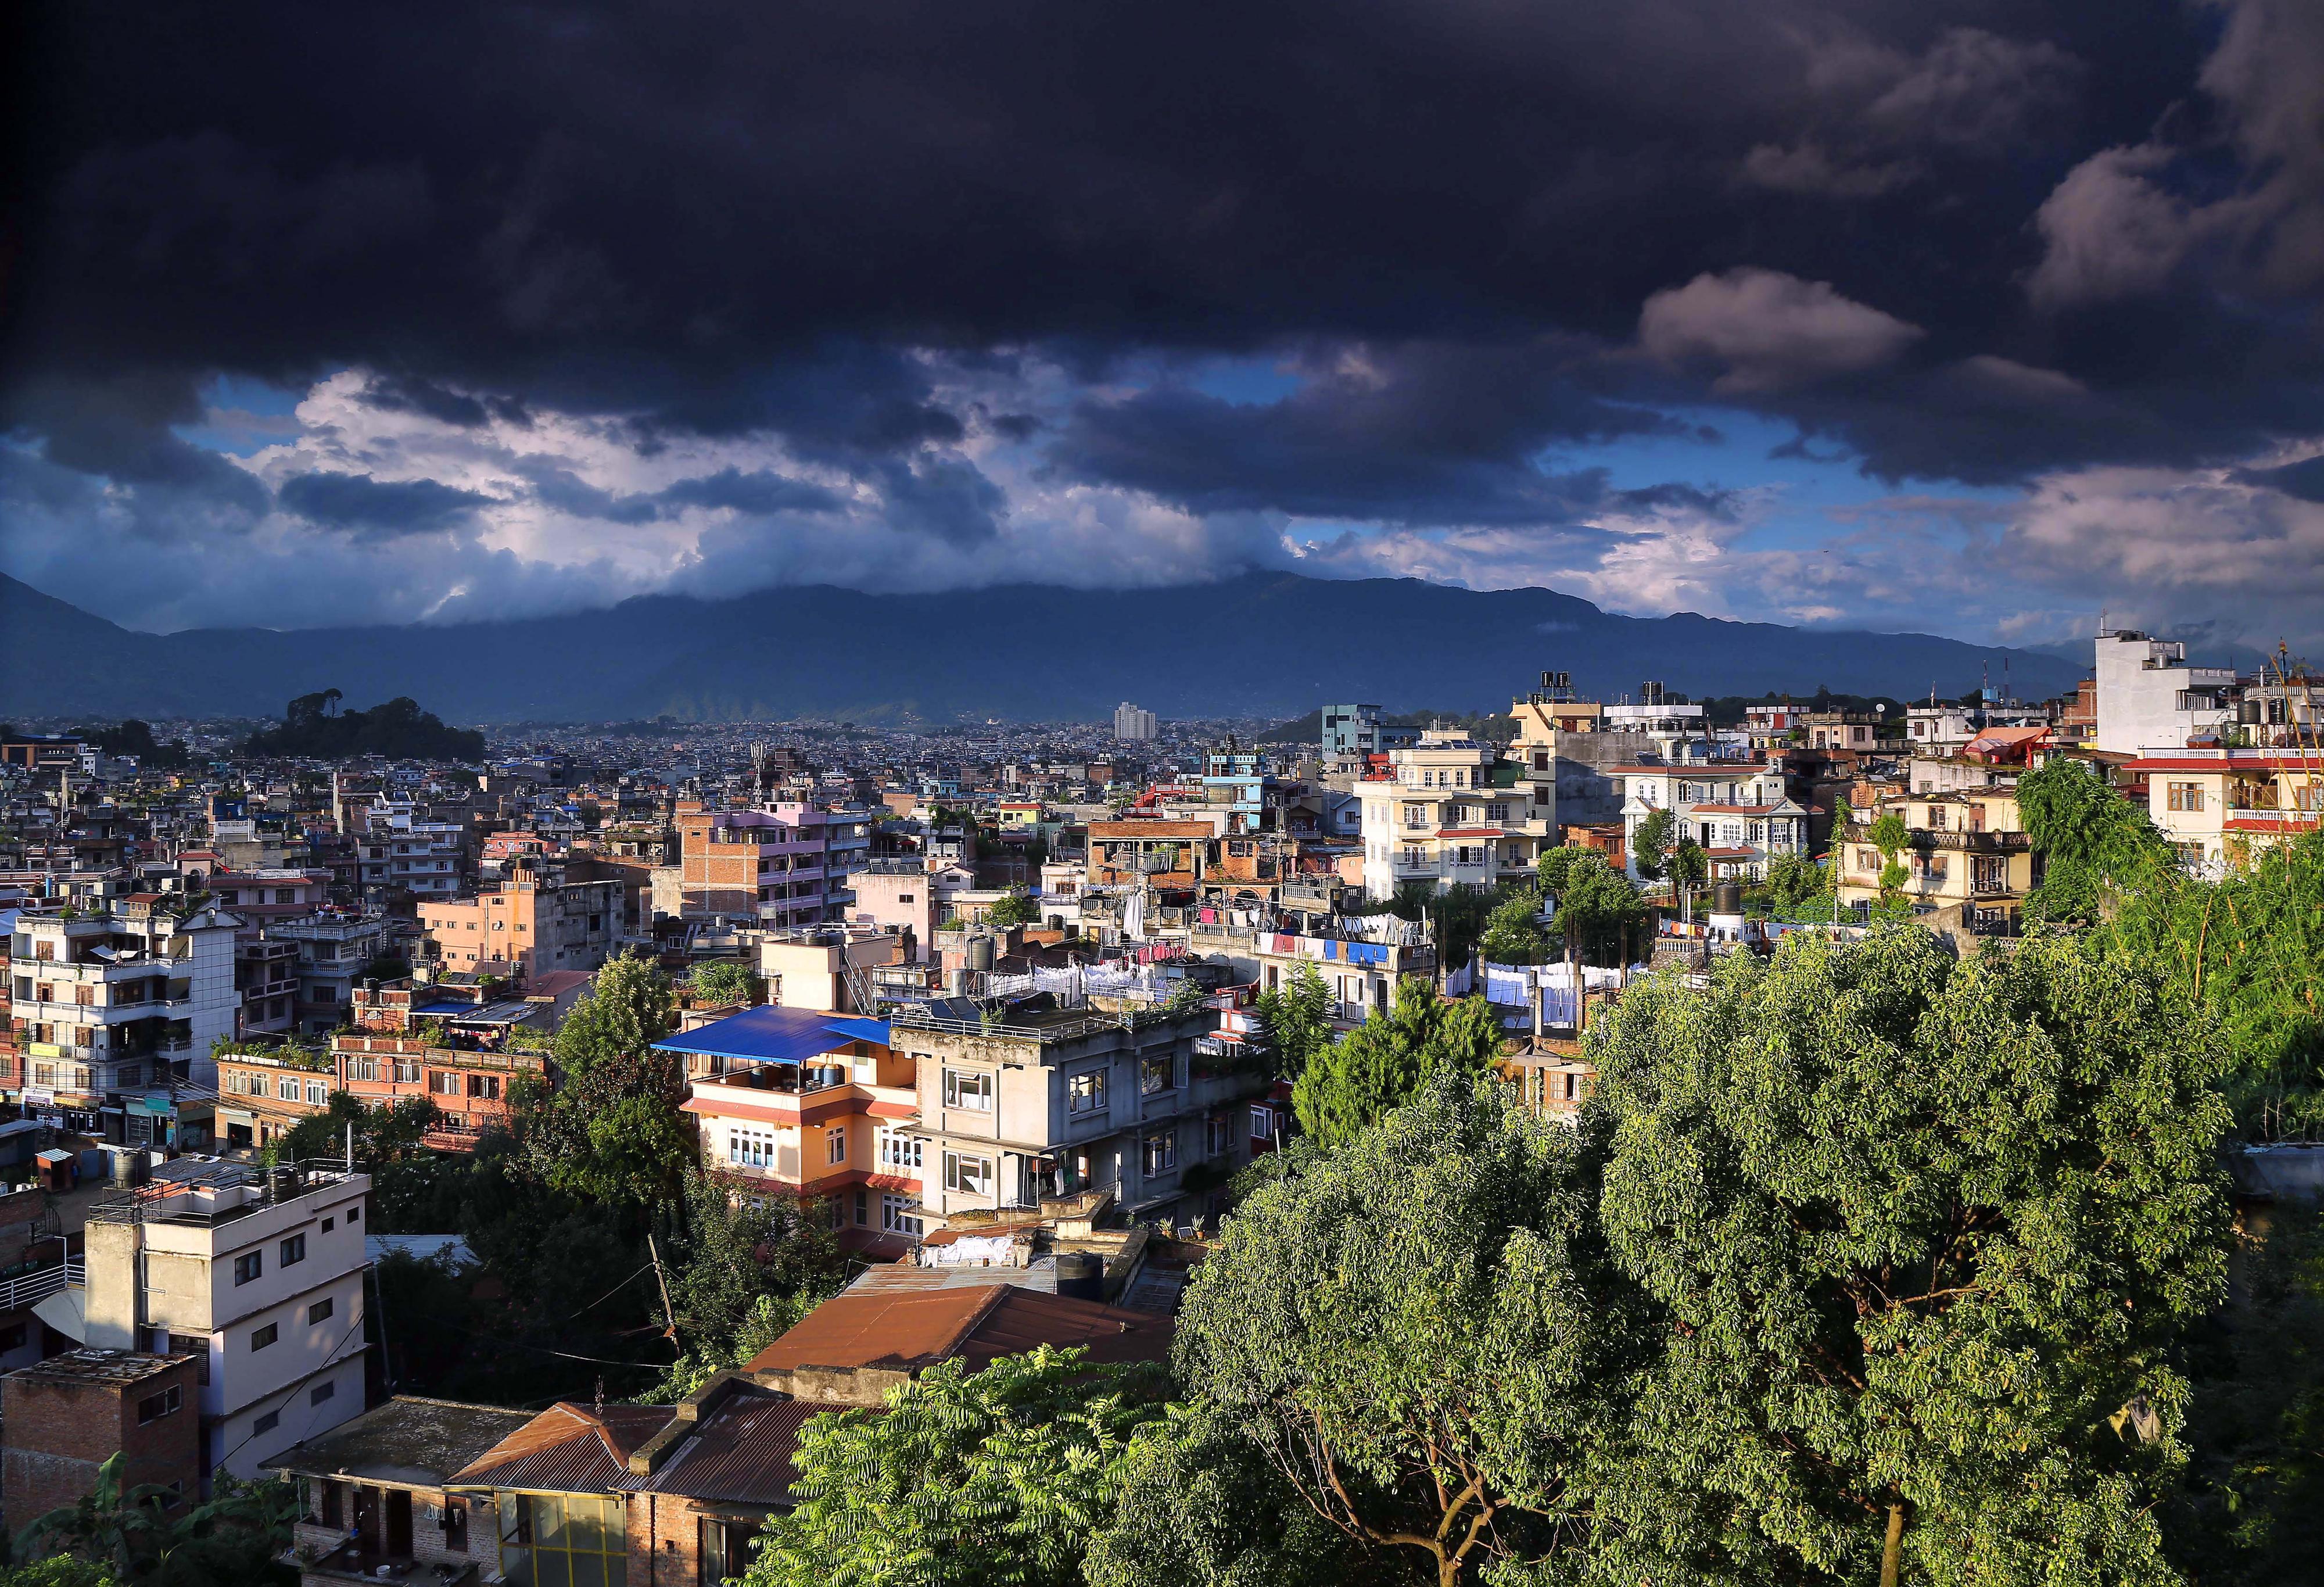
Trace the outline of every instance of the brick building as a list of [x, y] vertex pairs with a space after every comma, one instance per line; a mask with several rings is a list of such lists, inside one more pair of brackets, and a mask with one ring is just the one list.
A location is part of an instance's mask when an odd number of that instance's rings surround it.
[[52, 1509], [73, 1504], [95, 1489], [99, 1466], [116, 1453], [124, 1455], [124, 1485], [154, 1484], [190, 1498], [198, 1495], [206, 1469], [197, 1361], [190, 1354], [153, 1354], [123, 1350], [83, 1348], [67, 1352], [0, 1378], [0, 1503], [12, 1527], [20, 1527]]

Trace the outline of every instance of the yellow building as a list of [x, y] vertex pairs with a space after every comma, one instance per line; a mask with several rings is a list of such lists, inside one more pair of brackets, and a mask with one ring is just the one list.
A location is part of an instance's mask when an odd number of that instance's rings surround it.
[[1850, 907], [1877, 900], [1885, 858], [1869, 834], [1879, 816], [1893, 812], [1900, 816], [1910, 836], [1897, 857], [1909, 870], [1902, 892], [1920, 910], [1960, 909], [1962, 925], [1972, 930], [2006, 933], [2017, 929], [2024, 897], [2039, 881], [2031, 844], [2024, 827], [2014, 789], [1986, 789], [1913, 794], [1884, 799], [1875, 809], [1859, 812], [1838, 840], [1840, 902]]
[[2214, 875], [2252, 852], [2299, 833], [2315, 830], [2324, 811], [2324, 750], [2218, 750], [2173, 751], [2132, 760], [2125, 769], [2146, 782], [2149, 815], [2189, 870]]

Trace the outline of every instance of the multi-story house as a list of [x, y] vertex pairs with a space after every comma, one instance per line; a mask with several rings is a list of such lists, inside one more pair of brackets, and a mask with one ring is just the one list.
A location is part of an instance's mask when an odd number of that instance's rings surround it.
[[1886, 858], [1870, 839], [1871, 826], [1885, 813], [1897, 813], [1910, 835], [1907, 845], [1897, 856], [1909, 872], [1902, 893], [1918, 910], [1958, 909], [1963, 927], [1979, 933], [2014, 933], [2020, 925], [2024, 897], [2039, 881], [2039, 866], [2019, 812], [2014, 789], [1996, 788], [1984, 790], [1909, 794], [1860, 812], [1834, 842], [1840, 905], [1851, 909], [1877, 900]]
[[238, 1035], [286, 1034], [295, 1029], [294, 1006], [299, 992], [299, 946], [293, 942], [247, 937], [235, 944], [235, 983], [242, 999]]
[[1534, 817], [1536, 785], [1497, 776], [1497, 752], [1460, 731], [1430, 730], [1416, 745], [1390, 753], [1388, 767], [1369, 772], [1354, 789], [1362, 802], [1363, 877], [1366, 892], [1375, 902], [1391, 900], [1400, 886], [1416, 882], [1439, 889], [1460, 885], [1489, 886], [1533, 872], [1541, 847], [1554, 843], [1549, 821]]
[[335, 1068], [302, 1049], [288, 1047], [266, 1051], [231, 1051], [219, 1055], [219, 1098], [215, 1110], [216, 1144], [228, 1149], [257, 1149], [271, 1146], [300, 1120], [324, 1112], [336, 1084]]
[[375, 800], [367, 812], [370, 822], [361, 838], [361, 879], [365, 899], [376, 902], [404, 894], [420, 900], [449, 899], [461, 890], [466, 827], [460, 823], [432, 820], [406, 801]]
[[2100, 752], [2128, 754], [2185, 749], [2190, 738], [2214, 734], [2233, 721], [2236, 677], [2231, 669], [2189, 666], [2183, 642], [2155, 640], [2138, 631], [2126, 630], [2101, 633], [2096, 641], [2096, 722], [2094, 747]]
[[217, 1083], [211, 1047], [235, 1035], [242, 996], [235, 987], [235, 941], [242, 922], [213, 906], [181, 917], [164, 895], [140, 894], [99, 915], [18, 916], [10, 959], [12, 1025], [23, 1064], [22, 1085], [10, 1099], [30, 1111], [64, 1115], [68, 1124], [118, 1143], [137, 1146], [179, 1144], [175, 1087], [183, 1081], [206, 1090]]
[[1134, 1218], [1167, 1218], [1178, 1209], [1196, 1210], [1249, 1157], [1248, 1106], [1268, 1091], [1271, 1078], [1262, 1068], [1238, 1060], [1196, 1053], [1196, 1040], [1219, 1029], [1219, 1012], [1204, 1003], [1184, 1011], [1130, 1009], [1118, 1013], [1088, 1001], [1044, 1010], [963, 1019], [953, 1003], [899, 1006], [892, 1015], [890, 1041], [911, 1060], [918, 1079], [918, 1120], [903, 1130], [926, 1184], [924, 1201], [936, 1213], [1038, 1207], [1043, 1198], [1109, 1189]]
[[602, 966], [623, 936], [626, 886], [621, 880], [567, 881], [562, 871], [522, 854], [509, 860], [506, 880], [499, 889], [469, 899], [420, 903], [418, 912], [429, 957], [448, 969], [481, 972], [496, 965], [523, 975], [562, 970], [593, 971]]
[[656, 1047], [682, 1056], [690, 1079], [686, 1110], [699, 1121], [703, 1160], [742, 1194], [822, 1199], [844, 1244], [882, 1255], [899, 1255], [920, 1233], [923, 1143], [908, 1129], [920, 1109], [913, 1058], [893, 1048], [887, 1020], [770, 1004], [664, 1038]]
[[201, 876], [212, 900], [254, 925], [310, 913], [329, 902], [330, 875], [329, 871], [273, 866], [244, 872], [208, 868], [197, 862], [184, 865], [188, 877]]
[[1138, 818], [1089, 822], [1088, 882], [1097, 886], [1150, 886], [1161, 891], [1191, 893], [1202, 885], [1212, 844], [1219, 833], [1218, 824], [1207, 819]]
[[1780, 763], [1755, 761], [1631, 765], [1617, 769], [1625, 784], [1623, 846], [1635, 875], [1637, 829], [1656, 810], [1669, 809], [1676, 821], [1672, 839], [1688, 838], [1704, 850], [1713, 879], [1764, 878], [1769, 863], [1776, 854], [1808, 852], [1809, 812], [1787, 794], [1785, 774]]
[[786, 802], [761, 810], [706, 809], [696, 801], [682, 802], [677, 816], [682, 874], [682, 912], [685, 918], [744, 919], [781, 929], [821, 924], [828, 910], [830, 814], [809, 805]]
[[358, 1030], [332, 1038], [332, 1086], [374, 1108], [424, 1096], [441, 1115], [423, 1142], [437, 1150], [472, 1150], [486, 1130], [507, 1127], [512, 1116], [515, 1086], [548, 1084], [547, 1033], [537, 1027], [543, 1005], [524, 998], [484, 1001], [426, 983], [399, 982], [357, 989], [351, 1012]]
[[2216, 877], [2249, 853], [2315, 828], [2324, 815], [2324, 750], [2184, 749], [2138, 757], [2126, 763], [2123, 770], [2145, 780], [2150, 817], [2190, 871]]
[[386, 917], [333, 911], [272, 923], [264, 931], [267, 940], [291, 943], [297, 946], [299, 985], [293, 1005], [294, 1029], [301, 1035], [329, 1031], [350, 1021], [354, 989], [369, 966], [389, 951], [394, 939], [392, 924]]
[[91, 1207], [86, 1232], [85, 1342], [93, 1348], [194, 1355], [198, 1367], [205, 1472], [219, 1469], [245, 1480], [290, 1444], [330, 1429], [364, 1409], [364, 1334], [367, 1176], [328, 1166], [258, 1167], [180, 1159], [145, 1182]]

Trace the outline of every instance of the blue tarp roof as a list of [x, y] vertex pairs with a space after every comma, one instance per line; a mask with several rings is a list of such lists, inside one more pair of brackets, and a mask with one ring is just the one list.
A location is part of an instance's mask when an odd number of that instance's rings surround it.
[[890, 1026], [883, 1020], [770, 1005], [757, 1007], [654, 1044], [658, 1049], [756, 1061], [797, 1064], [826, 1054], [849, 1041], [867, 1041], [885, 1045], [890, 1041]]

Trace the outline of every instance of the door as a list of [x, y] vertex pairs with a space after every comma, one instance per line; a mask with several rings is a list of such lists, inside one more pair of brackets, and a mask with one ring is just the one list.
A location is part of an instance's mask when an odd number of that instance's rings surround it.
[[410, 1493], [408, 1490], [397, 1489], [384, 1491], [385, 1525], [385, 1554], [392, 1558], [409, 1558], [412, 1552], [412, 1512]]
[[374, 1555], [381, 1552], [380, 1490], [357, 1484], [354, 1489], [354, 1507], [353, 1527], [359, 1538], [359, 1546], [362, 1552]]

